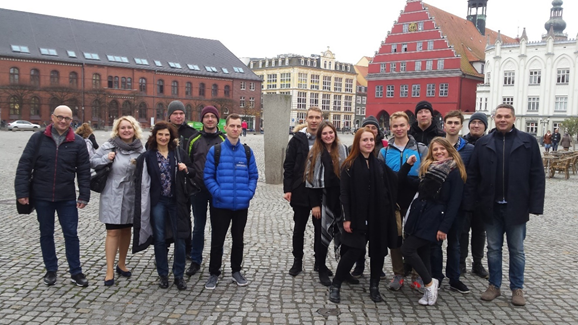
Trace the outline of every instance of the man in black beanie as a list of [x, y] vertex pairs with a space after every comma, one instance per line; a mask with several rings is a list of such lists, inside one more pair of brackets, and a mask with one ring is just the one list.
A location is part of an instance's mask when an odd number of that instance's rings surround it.
[[485, 135], [485, 132], [487, 129], [488, 124], [487, 117], [484, 113], [476, 112], [470, 118], [468, 126], [469, 130], [468, 134], [464, 136], [464, 139], [473, 145], [475, 145], [475, 142], [480, 138]]
[[433, 122], [433, 117], [434, 113], [432, 104], [427, 101], [420, 101], [416, 106], [415, 110], [415, 114], [417, 121], [413, 123], [410, 129], [409, 134], [413, 136], [415, 140], [429, 146], [429, 144], [433, 138], [438, 136], [445, 137], [445, 132], [439, 130], [437, 126]]

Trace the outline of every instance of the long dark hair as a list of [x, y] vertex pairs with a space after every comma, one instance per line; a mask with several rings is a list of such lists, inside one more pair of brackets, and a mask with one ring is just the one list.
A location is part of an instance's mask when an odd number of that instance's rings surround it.
[[366, 127], [362, 127], [357, 130], [354, 137], [353, 143], [351, 147], [351, 150], [348, 156], [342, 164], [343, 168], [350, 168], [352, 165], [354, 160], [361, 154], [360, 145], [361, 138], [363, 133], [366, 132], [370, 133], [374, 138], [375, 140], [375, 137], [373, 133], [370, 129]]
[[176, 140], [178, 139], [178, 133], [175, 127], [171, 123], [164, 121], [158, 121], [154, 126], [152, 133], [149, 137], [147, 141], [146, 147], [150, 150], [157, 150], [157, 146], [156, 137], [157, 133], [161, 130], [168, 129], [170, 134], [170, 140], [168, 144], [169, 151], [174, 151], [177, 146]]
[[330, 127], [334, 131], [335, 138], [333, 142], [330, 147], [330, 152], [329, 152], [332, 162], [335, 175], [339, 178], [340, 174], [339, 157], [339, 151], [338, 146], [340, 142], [339, 141], [336, 129], [331, 122], [322, 122], [317, 129], [315, 141], [313, 146], [308, 155], [308, 159], [310, 163], [308, 174], [308, 181], [312, 183], [314, 171], [316, 159], [322, 153], [325, 148], [325, 144], [322, 139], [322, 135], [323, 131], [326, 127]]

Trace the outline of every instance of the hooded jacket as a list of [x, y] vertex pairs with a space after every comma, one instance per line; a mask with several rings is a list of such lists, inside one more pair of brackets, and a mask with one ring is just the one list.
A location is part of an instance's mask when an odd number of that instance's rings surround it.
[[414, 122], [411, 127], [408, 133], [413, 136], [415, 140], [428, 146], [433, 138], [438, 136], [445, 137], [445, 132], [439, 130], [436, 124], [432, 122], [432, 124], [425, 130], [423, 130], [419, 127], [417, 122]]

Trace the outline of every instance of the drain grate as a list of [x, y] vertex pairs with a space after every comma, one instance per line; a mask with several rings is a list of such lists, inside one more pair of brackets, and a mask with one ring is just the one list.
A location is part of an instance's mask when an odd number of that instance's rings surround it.
[[340, 315], [340, 311], [339, 308], [321, 308], [317, 310], [318, 311], [316, 312], [325, 317], [330, 316], [336, 316]]

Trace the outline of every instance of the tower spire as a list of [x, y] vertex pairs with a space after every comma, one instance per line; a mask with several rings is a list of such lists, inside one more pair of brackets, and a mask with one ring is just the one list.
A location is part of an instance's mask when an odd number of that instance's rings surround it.
[[468, 12], [467, 19], [473, 23], [479, 31], [481, 35], [485, 35], [486, 18], [486, 14], [487, 4], [488, 0], [468, 0]]
[[563, 32], [566, 27], [566, 23], [563, 19], [563, 0], [552, 0], [552, 7], [550, 11], [550, 19], [545, 23], [544, 27], [548, 33], [542, 37], [545, 39], [550, 36], [552, 29], [553, 35], [555, 40], [567, 40], [567, 35]]

